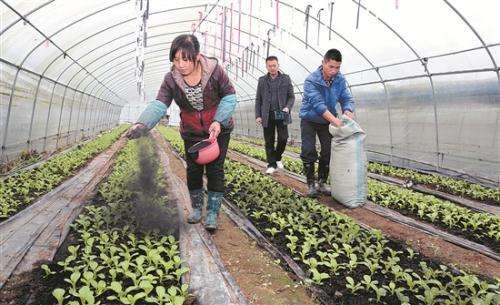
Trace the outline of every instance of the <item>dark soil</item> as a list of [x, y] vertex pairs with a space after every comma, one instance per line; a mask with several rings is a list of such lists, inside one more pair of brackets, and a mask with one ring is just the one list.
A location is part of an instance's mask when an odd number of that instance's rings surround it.
[[[379, 229], [386, 235], [395, 241], [407, 244], [416, 251], [420, 252], [424, 256], [441, 262], [450, 265], [454, 265], [468, 271], [491, 278], [496, 278], [500, 277], [500, 263], [493, 259], [474, 251], [463, 248], [448, 242], [438, 237], [428, 235], [428, 234], [414, 230], [407, 226], [393, 222], [377, 214], [362, 208], [352, 209], [347, 208], [335, 202], [330, 197], [322, 196], [317, 200], [336, 211], [344, 214], [354, 219], [359, 223], [365, 224], [372, 228]], [[306, 184], [277, 171], [273, 175], [273, 179], [303, 194], [307, 193], [307, 188]], [[229, 152], [228, 157], [234, 160], [247, 165], [255, 169], [263, 172], [265, 168]]]
[[[143, 145], [139, 151], [140, 168], [139, 179], [129, 184], [128, 188], [138, 191], [139, 196], [135, 198], [133, 204], [129, 204], [129, 209], [119, 210], [126, 213], [113, 218], [113, 228], [122, 228], [126, 226], [134, 227], [134, 232], [138, 238], [152, 231], [165, 235], [173, 235], [177, 240], [179, 236], [177, 217], [176, 207], [162, 208], [149, 203], [149, 198], [166, 196], [165, 188], [160, 188], [155, 175], [158, 166], [154, 161], [154, 152]], [[46, 276], [44, 271], [40, 268], [12, 277], [0, 291], [0, 304], [11, 305], [41, 305], [56, 304], [55, 299], [52, 295], [52, 291], [57, 288], [68, 288], [69, 284], [63, 280], [71, 275], [56, 263], [63, 260], [69, 255], [68, 246], [82, 244], [78, 240], [78, 233], [72, 228], [56, 254], [52, 262], [45, 262], [55, 274]], [[102, 206], [107, 204], [98, 192], [88, 205]], [[108, 291], [101, 295], [95, 300], [104, 300], [104, 304], [115, 305], [121, 302], [105, 300], [112, 293]], [[166, 288], [178, 283], [172, 281], [163, 283]], [[122, 282], [125, 288], [133, 282], [128, 279]], [[137, 302], [138, 305], [149, 304], [145, 302]], [[172, 221], [165, 221], [165, 219], [172, 219]]]
[[[292, 273], [288, 265], [280, 266], [266, 251], [262, 249], [241, 230], [222, 212], [219, 216], [219, 228], [212, 236], [226, 268], [228, 269], [250, 304], [255, 305], [311, 305], [316, 303], [308, 293], [306, 287], [299, 282], [296, 276]], [[167, 150], [170, 161], [171, 173], [179, 177], [185, 182], [186, 177], [186, 170], [178, 157], [177, 153]]]

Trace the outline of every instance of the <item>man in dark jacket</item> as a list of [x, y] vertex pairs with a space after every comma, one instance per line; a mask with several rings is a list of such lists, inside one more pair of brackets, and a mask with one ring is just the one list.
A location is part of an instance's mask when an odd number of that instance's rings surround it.
[[[271, 174], [278, 168], [282, 169], [283, 165], [281, 161], [282, 155], [285, 149], [288, 137], [288, 132], [287, 125], [291, 123], [291, 117], [290, 113], [295, 100], [292, 83], [289, 76], [280, 72], [277, 56], [270, 56], [266, 58], [267, 74], [259, 78], [256, 95], [255, 111], [256, 123], [263, 125], [265, 143], [266, 155], [268, 165], [266, 173]], [[278, 135], [275, 147], [275, 136], [276, 130]]]
[[[315, 71], [308, 76], [304, 84], [304, 96], [299, 115], [301, 119], [301, 137], [302, 141], [301, 150], [301, 158], [303, 162], [304, 170], [307, 180], [309, 197], [317, 197], [318, 191], [325, 194], [331, 193], [325, 187], [325, 183], [328, 177], [331, 149], [331, 136], [329, 132], [329, 123], [338, 126], [343, 124], [337, 117], [336, 103], [339, 102], [343, 114], [352, 119], [354, 110], [354, 102], [348, 87], [344, 76], [339, 72], [342, 60], [342, 55], [337, 49], [329, 49], [323, 57], [322, 65]], [[316, 149], [316, 135], [319, 139], [321, 148], [319, 159], [318, 172], [318, 189], [316, 189], [315, 182], [315, 163], [318, 159], [318, 155]]]

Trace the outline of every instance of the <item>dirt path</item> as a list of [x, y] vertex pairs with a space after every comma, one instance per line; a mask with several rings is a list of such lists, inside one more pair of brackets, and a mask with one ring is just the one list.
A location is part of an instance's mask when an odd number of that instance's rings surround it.
[[[361, 208], [355, 209], [348, 209], [341, 205], [336, 203], [329, 197], [325, 196], [321, 196], [318, 201], [324, 204], [337, 212], [342, 213], [354, 219], [359, 223], [378, 229], [391, 238], [406, 243], [414, 249], [426, 256], [444, 263], [455, 265], [471, 272], [492, 278], [496, 278], [500, 277], [500, 263], [491, 258], [473, 251], [465, 249], [450, 243], [440, 238], [416, 231], [408, 226], [390, 221], [383, 217], [370, 211]], [[277, 181], [303, 194], [307, 193], [307, 185], [304, 183], [286, 175], [282, 172], [278, 171], [273, 174], [273, 178]], [[265, 164], [261, 162], [249, 162], [248, 158], [235, 154], [230, 151], [228, 155], [229, 158], [247, 165], [257, 170], [264, 172], [265, 168]]]
[[[316, 303], [308, 294], [305, 287], [293, 281], [289, 274], [276, 264], [267, 252], [260, 248], [223, 213], [219, 217], [219, 228], [213, 238], [223, 261], [245, 296], [251, 304], [262, 305], [311, 305]], [[168, 151], [172, 173], [176, 175], [185, 181], [186, 177], [185, 169], [181, 161], [170, 151]]]

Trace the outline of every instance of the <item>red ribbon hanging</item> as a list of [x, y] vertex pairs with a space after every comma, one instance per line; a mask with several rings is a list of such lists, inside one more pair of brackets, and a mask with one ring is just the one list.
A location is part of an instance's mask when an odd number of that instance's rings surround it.
[[241, 28], [241, 0], [239, 0], [239, 12], [238, 29], [238, 54], [240, 49], [240, 44]]
[[276, 0], [276, 28], [279, 28], [279, 0]]

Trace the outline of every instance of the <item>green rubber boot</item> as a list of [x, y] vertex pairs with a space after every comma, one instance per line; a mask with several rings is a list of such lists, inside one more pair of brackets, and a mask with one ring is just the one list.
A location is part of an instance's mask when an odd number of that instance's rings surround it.
[[193, 209], [189, 216], [188, 217], [188, 223], [194, 224], [200, 222], [202, 215], [202, 207], [203, 209], [204, 198], [203, 189], [197, 189], [199, 190], [195, 190], [189, 191], [190, 195], [192, 209]]
[[208, 199], [207, 212], [205, 220], [205, 228], [212, 231], [217, 229], [218, 225], [217, 223], [217, 219], [223, 196], [223, 192], [216, 192], [208, 191]]

